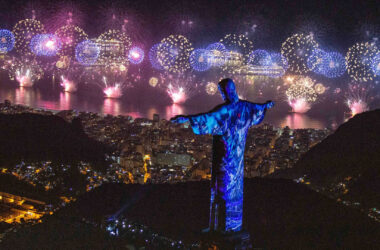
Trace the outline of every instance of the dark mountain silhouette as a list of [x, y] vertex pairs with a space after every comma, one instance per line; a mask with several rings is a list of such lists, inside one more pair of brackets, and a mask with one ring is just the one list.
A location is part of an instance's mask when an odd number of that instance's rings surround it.
[[88, 137], [84, 132], [79, 119], [74, 119], [72, 125], [58, 116], [50, 115], [26, 114], [18, 114], [10, 115], [0, 114], [0, 159], [1, 163], [20, 162], [20, 160], [29, 161], [35, 161], [48, 160], [59, 163], [74, 163], [80, 161], [87, 161], [101, 166], [104, 162], [104, 156], [108, 149], [102, 144]]
[[22, 227], [17, 229], [17, 232], [13, 233], [7, 233], [6, 237], [0, 243], [0, 248], [3, 249], [80, 249], [122, 249], [121, 247], [117, 248], [113, 245], [114, 240], [103, 230], [92, 226], [81, 221], [75, 221], [68, 218], [63, 218], [51, 217], [43, 223], [40, 223], [33, 226]]
[[[380, 225], [364, 215], [358, 210], [338, 204], [334, 201], [308, 188], [304, 185], [295, 183], [291, 180], [277, 179], [255, 179], [245, 179], [244, 196], [244, 226], [250, 233], [254, 247], [266, 249], [376, 249], [380, 243]], [[74, 221], [91, 220], [99, 223], [108, 216], [116, 213], [122, 207], [126, 208], [123, 213], [129, 219], [148, 226], [159, 234], [187, 242], [197, 241], [201, 238], [200, 231], [208, 226], [209, 208], [210, 182], [206, 181], [174, 184], [141, 185], [133, 184], [106, 184], [80, 197], [77, 201], [62, 209], [48, 219], [40, 226], [33, 228], [27, 233], [22, 230], [4, 239], [2, 246], [11, 246], [17, 249], [24, 249], [23, 245], [35, 249], [40, 244], [47, 248], [58, 246], [66, 241], [73, 241], [78, 238], [66, 228], [63, 222], [56, 230], [54, 221]], [[55, 235], [62, 235], [53, 242], [49, 240], [45, 242], [44, 238], [52, 236], [51, 229]], [[94, 237], [83, 231], [84, 241]]]
[[291, 178], [297, 178], [306, 175], [311, 184], [320, 188], [329, 188], [340, 183], [346, 183], [348, 191], [343, 197], [357, 201], [368, 207], [379, 207], [380, 201], [380, 109], [367, 112], [358, 114], [342, 125], [331, 135], [326, 138], [303, 155], [293, 168], [276, 172], [270, 177]]

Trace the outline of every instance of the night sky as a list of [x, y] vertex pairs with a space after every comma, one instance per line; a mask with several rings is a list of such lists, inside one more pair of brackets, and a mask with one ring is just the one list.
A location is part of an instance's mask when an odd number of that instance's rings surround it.
[[[355, 42], [368, 40], [379, 36], [380, 12], [380, 4], [375, 1], [336, 0], [330, 1], [278, 0], [256, 1], [238, 0], [224, 1], [208, 0], [178, 1], [174, 0], [154, 1], [149, 0], [129, 1], [102, 1], [98, 0], [84, 1], [18, 1], [0, 0], [0, 19], [1, 27], [11, 29], [18, 20], [31, 17], [31, 10], [35, 10], [36, 18], [42, 21], [48, 29], [54, 29], [64, 22], [63, 13], [72, 10], [74, 21], [80, 26], [91, 36], [96, 37], [106, 29], [118, 24], [124, 19], [128, 19], [131, 36], [148, 47], [170, 34], [183, 33], [189, 37], [196, 47], [218, 40], [228, 33], [248, 33], [256, 48], [279, 50], [282, 42], [290, 35], [296, 32], [314, 32], [319, 43], [328, 48], [332, 48], [343, 52]], [[181, 25], [182, 21], [191, 21], [193, 25]], [[116, 18], [112, 20], [114, 13]]]

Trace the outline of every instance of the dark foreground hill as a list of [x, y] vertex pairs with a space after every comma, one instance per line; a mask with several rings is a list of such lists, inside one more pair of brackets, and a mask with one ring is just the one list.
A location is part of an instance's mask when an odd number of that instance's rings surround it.
[[57, 202], [58, 198], [53, 194], [51, 192], [47, 192], [43, 187], [38, 186], [34, 186], [15, 177], [15, 176], [8, 174], [0, 174], [0, 191], [3, 192], [9, 193], [14, 195], [26, 197], [37, 200], [46, 202], [47, 203], [52, 203]]
[[[114, 214], [122, 207], [126, 207], [123, 214], [128, 218], [149, 227], [162, 235], [187, 242], [199, 241], [200, 236], [199, 232], [208, 226], [209, 206], [209, 182], [190, 182], [177, 184], [145, 185], [106, 184], [82, 196], [73, 204], [54, 215], [44, 223], [29, 230], [21, 230], [6, 237], [2, 246], [17, 249], [22, 249], [27, 245], [29, 249], [41, 247], [41, 243], [46, 248], [59, 248], [59, 246], [67, 246], [67, 242], [78, 242], [78, 235], [83, 234], [83, 238], [79, 244], [83, 247], [88, 240], [100, 242], [97, 248], [110, 248], [110, 241], [98, 232], [90, 233], [87, 228], [76, 229], [75, 234], [66, 228], [73, 226], [64, 225], [71, 221], [91, 220], [99, 222], [107, 216]], [[380, 225], [353, 208], [343, 206], [303, 185], [295, 183], [289, 180], [273, 179], [245, 179], [244, 217], [244, 227], [250, 232], [254, 247], [266, 249], [376, 249], [380, 243]], [[60, 224], [56, 221], [66, 221]]]
[[60, 163], [71, 163], [79, 161], [86, 161], [100, 163], [104, 162], [104, 155], [107, 149], [102, 144], [88, 137], [84, 132], [79, 120], [74, 120], [72, 125], [59, 117], [51, 115], [25, 114], [20, 114], [10, 115], [0, 114], [0, 161], [3, 163], [26, 161], [35, 161], [48, 160]]
[[320, 187], [329, 187], [336, 186], [340, 183], [345, 183], [348, 190], [345, 195], [345, 198], [355, 200], [368, 207], [380, 207], [380, 110], [375, 110], [356, 115], [348, 121], [340, 126], [334, 133], [312, 148], [299, 159], [294, 168], [274, 173], [273, 176], [283, 178], [297, 178], [301, 176], [306, 175], [313, 185]]

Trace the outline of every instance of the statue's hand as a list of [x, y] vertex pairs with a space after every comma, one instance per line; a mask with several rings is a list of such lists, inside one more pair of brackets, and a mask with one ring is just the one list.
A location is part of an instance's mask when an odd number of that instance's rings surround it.
[[273, 107], [274, 107], [274, 102], [272, 101], [267, 101], [266, 104], [266, 108], [269, 109]]
[[180, 115], [178, 115], [174, 117], [169, 120], [173, 123], [177, 123], [179, 124], [187, 122], [189, 120], [188, 117]]

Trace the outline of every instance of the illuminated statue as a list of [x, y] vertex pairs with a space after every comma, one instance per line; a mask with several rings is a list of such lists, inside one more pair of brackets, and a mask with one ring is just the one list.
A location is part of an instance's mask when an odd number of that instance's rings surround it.
[[268, 100], [265, 104], [258, 104], [243, 100], [239, 100], [234, 83], [231, 79], [224, 79], [218, 85], [220, 91], [225, 103], [219, 105], [209, 112], [195, 115], [185, 116], [176, 116], [170, 120], [175, 123], [183, 123], [189, 121], [194, 133], [197, 134], [209, 134], [213, 135], [213, 150], [212, 169], [211, 190], [210, 221], [209, 230], [223, 233], [230, 232], [239, 232], [242, 228], [243, 201], [244, 154], [246, 137], [249, 128], [253, 125], [257, 125], [263, 120], [266, 110], [273, 107], [274, 103]]

